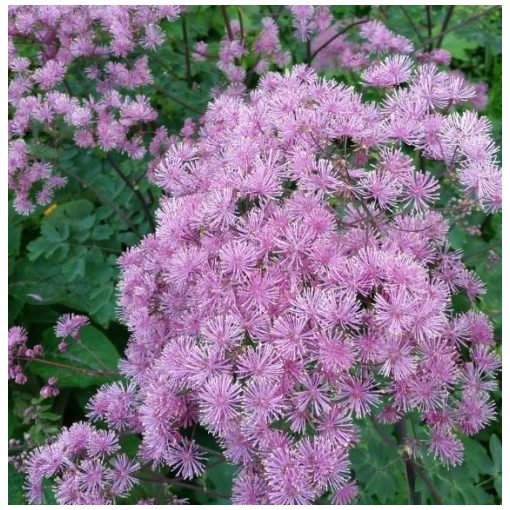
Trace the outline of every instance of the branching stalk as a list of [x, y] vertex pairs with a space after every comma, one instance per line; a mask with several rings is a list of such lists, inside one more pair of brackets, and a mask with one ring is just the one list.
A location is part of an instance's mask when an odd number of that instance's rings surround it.
[[456, 5], [449, 5], [445, 17], [442, 24], [441, 31], [442, 36], [438, 38], [437, 44], [437, 48], [440, 48], [442, 44], [444, 38], [444, 34], [448, 28], [449, 23], [451, 19], [455, 6]]
[[[470, 24], [475, 21], [486, 16], [495, 10], [501, 7], [497, 5], [492, 6], [492, 7], [485, 9], [477, 14], [468, 18], [464, 21], [452, 27], [442, 31], [438, 34], [433, 36], [425, 41], [424, 40], [423, 46], [428, 45], [430, 42], [443, 37], [447, 34], [455, 31]], [[415, 53], [418, 51], [420, 50], [416, 50]]]
[[427, 28], [429, 44], [428, 49], [429, 52], [433, 50], [433, 42], [432, 35], [433, 27], [432, 12], [432, 8], [429, 4], [424, 7], [426, 8], [427, 24]]
[[313, 62], [318, 53], [328, 46], [330, 44], [339, 37], [355, 26], [363, 24], [369, 21], [368, 17], [351, 23], [345, 27], [336, 34], [329, 39], [313, 52], [310, 58], [309, 63]]
[[233, 33], [231, 28], [230, 21], [228, 16], [227, 7], [222, 5], [220, 7], [224, 21], [226, 29], [227, 34], [229, 41], [233, 41], [234, 39]]
[[[411, 458], [405, 453], [406, 457], [404, 460], [404, 454], [401, 454], [402, 459], [407, 463], [406, 466], [412, 464], [414, 472], [418, 475], [430, 492], [435, 504], [442, 505], [443, 503], [441, 496], [423, 469]], [[394, 438], [384, 430], [384, 428], [371, 415], [370, 417], [371, 423], [373, 424], [374, 428], [385, 444], [392, 448], [397, 448], [398, 446]]]
[[413, 29], [417, 36], [420, 42], [420, 44], [424, 44], [424, 40], [418, 28], [414, 22], [407, 9], [405, 6], [400, 6], [400, 8], [408, 21], [412, 29]]
[[107, 371], [91, 369], [70, 365], [63, 363], [51, 361], [39, 358], [17, 357], [17, 359], [22, 360], [29, 362], [34, 362], [47, 365], [74, 371], [87, 375], [113, 376], [117, 377], [117, 376], [121, 375], [117, 372], [113, 371]]
[[417, 505], [421, 504], [421, 499], [420, 495], [416, 490], [416, 466], [406, 449], [405, 446], [408, 436], [404, 419], [403, 419], [397, 423], [397, 433], [400, 445], [403, 447], [401, 455], [404, 461], [409, 494], [409, 504]]
[[186, 18], [183, 14], [181, 20], [183, 36], [183, 40], [185, 52], [186, 74], [186, 80], [189, 88], [191, 89], [192, 85], [191, 64], [189, 43]]
[[151, 228], [153, 232], [155, 229], [155, 223], [150, 210], [140, 190], [135, 187], [124, 173], [120, 167], [111, 156], [110, 154], [107, 154], [106, 158], [109, 163], [115, 171], [124, 182], [135, 195], [140, 203]]

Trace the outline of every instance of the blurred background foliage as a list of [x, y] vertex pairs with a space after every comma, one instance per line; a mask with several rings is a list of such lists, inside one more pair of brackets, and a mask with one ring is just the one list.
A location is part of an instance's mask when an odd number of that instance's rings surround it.
[[[57, 193], [53, 205], [25, 218], [13, 212], [10, 196], [8, 221], [9, 299], [9, 323], [26, 326], [33, 343], [43, 343], [48, 361], [114, 373], [129, 334], [116, 317], [117, 256], [154, 228], [152, 217], [160, 192], [144, 178], [148, 160], [133, 161], [117, 155], [106, 156], [100, 149], [87, 150], [77, 149], [63, 130], [58, 138], [35, 132], [31, 141], [43, 158], [52, 160], [58, 172], [68, 177], [69, 184]], [[452, 54], [452, 68], [461, 69], [469, 80], [488, 83], [489, 101], [485, 113], [493, 123], [495, 140], [501, 145], [502, 86], [501, 29], [501, 8], [482, 6], [379, 6], [333, 6], [332, 10], [337, 19], [368, 15], [381, 20], [393, 30], [412, 39], [423, 51], [440, 44]], [[86, 402], [98, 386], [114, 377], [52, 367], [33, 360], [26, 371], [29, 379], [25, 386], [9, 385], [9, 439], [19, 439], [24, 447], [42, 444], [62, 426], [84, 418]], [[153, 86], [144, 90], [160, 113], [158, 123], [167, 127], [170, 133], [178, 133], [186, 117], [197, 118], [205, 109], [213, 87], [223, 87], [223, 78], [214, 61], [192, 62], [188, 73], [182, 21], [164, 24], [168, 42], [156, 53], [149, 53], [149, 62], [155, 81]], [[501, 502], [501, 416], [474, 438], [465, 438], [465, 464], [446, 470], [428, 457], [418, 458], [417, 465], [428, 474], [432, 488], [417, 480], [417, 489], [423, 503], [472, 504], [497, 504]], [[352, 467], [360, 486], [359, 504], [400, 504], [409, 502], [405, 472], [393, 427], [360, 421], [361, 441], [351, 453]], [[491, 215], [476, 213], [453, 225], [450, 237], [451, 247], [463, 250], [468, 265], [487, 283], [488, 292], [475, 306], [490, 315], [501, 350], [502, 305], [501, 300], [501, 214]], [[183, 483], [164, 484], [149, 480], [140, 484], [126, 503], [133, 503], [142, 498], [155, 498], [155, 502], [166, 502], [176, 497], [187, 497], [191, 503], [228, 504], [234, 468], [213, 458], [198, 484], [201, 490], [190, 491]], [[303, 62], [306, 46], [293, 37], [289, 11], [279, 6], [228, 7], [231, 18], [242, 17], [245, 33], [252, 37], [260, 30], [262, 16], [273, 16], [279, 24], [283, 48], [291, 50], [294, 62]], [[190, 49], [199, 40], [207, 41], [214, 54], [224, 33], [224, 20], [218, 6], [190, 6], [184, 16]], [[90, 350], [74, 344], [64, 353], [58, 352], [52, 327], [60, 314], [69, 312], [89, 314], [92, 324], [83, 330], [83, 341]], [[9, 465], [9, 503], [23, 503], [23, 476]], [[55, 399], [42, 399], [38, 393], [50, 374], [58, 376], [61, 393]], [[69, 85], [75, 95], [85, 95], [81, 68], [74, 68], [68, 76]], [[135, 435], [122, 438], [125, 450], [135, 453], [139, 439]], [[355, 84], [349, 72], [328, 71], [326, 76]], [[416, 415], [407, 418], [416, 438], [420, 437], [422, 427]], [[454, 303], [456, 312], [467, 308], [467, 299], [460, 296]], [[200, 443], [217, 449], [212, 438], [203, 433]], [[442, 197], [445, 207], [454, 195]], [[495, 396], [500, 410], [501, 394]], [[48, 494], [47, 504], [54, 502]]]

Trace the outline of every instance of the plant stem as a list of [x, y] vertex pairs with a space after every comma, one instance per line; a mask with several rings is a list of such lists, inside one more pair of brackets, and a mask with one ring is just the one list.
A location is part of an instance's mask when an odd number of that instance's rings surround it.
[[18, 357], [16, 358], [20, 360], [24, 360], [28, 362], [34, 362], [51, 366], [62, 368], [79, 372], [83, 374], [90, 375], [113, 376], [119, 376], [119, 372], [109, 371], [104, 371], [84, 368], [66, 364], [58, 362], [55, 362], [39, 358]]
[[185, 51], [186, 73], [186, 80], [189, 87], [191, 90], [192, 84], [190, 53], [188, 35], [186, 18], [184, 14], [181, 18], [183, 37], [184, 47]]
[[220, 7], [223, 17], [229, 41], [233, 41], [234, 38], [233, 33], [231, 27], [229, 17], [228, 19], [227, 7], [222, 5]]
[[[454, 31], [466, 26], [471, 23], [487, 15], [500, 7], [498, 4], [484, 10], [460, 23], [452, 27], [442, 31], [440, 33], [433, 36], [425, 41], [424, 40], [424, 45], [428, 45], [430, 42], [443, 37], [447, 34]], [[415, 53], [420, 50], [416, 49]]]
[[397, 433], [400, 445], [404, 447], [401, 455], [404, 461], [409, 492], [409, 504], [417, 505], [421, 504], [420, 494], [415, 490], [416, 480], [416, 466], [406, 450], [405, 445], [407, 438], [407, 431], [404, 417], [402, 420], [397, 423]]
[[433, 30], [432, 12], [432, 8], [430, 5], [426, 5], [427, 25], [428, 37], [430, 42], [429, 43], [428, 51], [431, 52], [433, 49], [432, 28]]
[[378, 9], [382, 16], [386, 19], [388, 18], [388, 16], [384, 8], [384, 6], [380, 5], [379, 4]]
[[141, 204], [152, 231], [156, 230], [155, 229], [155, 224], [150, 210], [142, 194], [139, 189], [135, 188], [131, 182], [123, 172], [119, 165], [113, 159], [109, 153], [105, 156], [107, 160], [115, 171], [119, 176], [132, 191], [135, 195]]
[[201, 449], [205, 452], [210, 454], [216, 457], [224, 459], [224, 456], [221, 454], [222, 453], [217, 451], [206, 447], [202, 445], [198, 445], [200, 449]]
[[266, 7], [270, 14], [275, 20], [280, 17], [284, 8], [287, 7], [284, 5], [280, 6], [278, 12], [275, 12], [272, 7], [274, 7], [271, 5], [262, 5], [262, 7]]
[[201, 115], [203, 112], [200, 110], [192, 106], [170, 93], [156, 86], [156, 90], [161, 94], [184, 107], [197, 114]]
[[407, 19], [410, 25], [416, 34], [421, 44], [423, 44], [424, 40], [418, 28], [414, 22], [412, 18], [408, 12], [405, 6], [400, 6], [400, 8]]
[[311, 41], [309, 37], [306, 42], [306, 54], [305, 61], [308, 63], [310, 63], [311, 57]]
[[171, 483], [178, 486], [199, 492], [205, 494], [214, 498], [221, 499], [229, 500], [231, 498], [227, 495], [225, 495], [212, 490], [207, 489], [191, 484], [177, 480], [173, 480]]
[[456, 5], [451, 5], [449, 6], [442, 24], [441, 30], [441, 34], [443, 34], [438, 39], [437, 44], [437, 48], [440, 48], [442, 44], [444, 38], [444, 34], [448, 28], [449, 23], [451, 19], [455, 6]]
[[389, 434], [386, 431], [377, 421], [371, 414], [370, 416], [370, 420], [375, 429], [385, 443], [392, 448], [396, 446], [396, 444], [394, 438]]
[[179, 486], [187, 489], [205, 494], [214, 498], [224, 499], [228, 500], [230, 497], [212, 490], [209, 490], [199, 486], [184, 482], [181, 478], [168, 478], [164, 476], [152, 475], [147, 476], [143, 475], [137, 475], [137, 478], [142, 481], [146, 481], [164, 484], [173, 485]]
[[317, 54], [325, 48], [335, 40], [346, 32], [351, 28], [358, 25], [363, 24], [369, 21], [369, 17], [356, 21], [349, 24], [315, 50], [312, 54], [310, 58], [309, 63], [313, 62], [313, 61]]
[[420, 466], [416, 463], [414, 463], [415, 468], [418, 475], [422, 480], [430, 492], [433, 500], [436, 504], [440, 505], [444, 504], [441, 497], [439, 493], [431, 481]]
[[238, 17], [240, 29], [240, 40], [241, 44], [243, 43], [245, 35], [244, 32], [244, 24], [243, 19], [242, 12], [239, 6], [236, 6]]
[[67, 92], [70, 96], [72, 96], [74, 95], [72, 90], [69, 84], [65, 78], [64, 77], [63, 82], [64, 86]]
[[[408, 462], [412, 463], [417, 474], [422, 480], [430, 492], [433, 499], [436, 504], [440, 505], [444, 504], [443, 503], [442, 499], [437, 490], [434, 486], [432, 482], [428, 477], [423, 469], [413, 460], [408, 458]], [[376, 431], [381, 437], [384, 443], [393, 448], [397, 447], [395, 440], [391, 435], [387, 433], [383, 427], [370, 415], [370, 419]], [[400, 456], [403, 457], [403, 454]]]

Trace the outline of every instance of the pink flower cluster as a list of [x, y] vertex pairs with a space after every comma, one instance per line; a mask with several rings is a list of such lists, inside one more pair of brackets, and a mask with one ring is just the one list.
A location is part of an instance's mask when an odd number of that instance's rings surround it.
[[68, 428], [64, 428], [52, 442], [34, 450], [25, 462], [29, 475], [27, 481], [27, 495], [30, 503], [41, 503], [43, 496], [43, 484], [45, 477], [54, 479], [54, 489], [56, 497], [60, 504], [105, 504], [126, 496], [138, 481], [135, 475], [139, 468], [139, 464], [118, 451], [120, 447], [117, 435], [111, 431], [99, 430], [86, 423], [77, 423]]
[[[300, 64], [283, 74], [267, 72], [270, 63], [285, 65], [287, 56], [279, 47], [277, 26], [268, 17], [252, 48], [260, 58], [252, 71], [265, 73], [255, 91], [245, 92], [245, 70], [238, 60], [247, 52], [241, 26], [233, 21], [220, 46], [219, 63], [231, 85], [210, 103], [197, 128], [190, 120], [184, 125], [181, 141], [173, 142], [161, 127], [150, 147], [156, 153], [168, 149], [164, 160], [150, 168], [150, 176], [164, 191], [157, 214], [157, 230], [121, 256], [120, 308], [131, 335], [120, 369], [128, 382], [103, 386], [88, 404], [89, 420], [105, 423], [109, 431], [101, 431], [86, 423], [64, 430], [55, 442], [36, 450], [27, 465], [30, 502], [40, 502], [43, 478], [56, 478], [56, 496], [60, 503], [111, 503], [131, 490], [138, 465], [118, 453], [117, 435], [132, 432], [143, 436], [137, 461], [155, 468], [168, 467], [181, 479], [191, 479], [203, 473], [207, 451], [188, 432], [198, 424], [215, 437], [227, 461], [240, 467], [231, 490], [234, 504], [312, 504], [326, 494], [337, 505], [354, 499], [358, 490], [349, 468], [349, 451], [360, 438], [355, 420], [374, 414], [382, 423], [395, 423], [411, 411], [419, 414], [429, 433], [416, 445], [448, 465], [462, 462], [463, 447], [458, 434], [476, 434], [496, 415], [491, 396], [499, 366], [490, 319], [478, 311], [452, 313], [452, 296], [464, 292], [474, 304], [486, 287], [463, 263], [461, 254], [448, 248], [448, 219], [438, 205], [445, 179], [457, 184], [476, 205], [491, 213], [501, 208], [501, 174], [488, 120], [469, 110], [454, 111], [474, 99], [477, 91], [461, 76], [438, 68], [448, 60], [441, 52], [421, 57], [419, 65], [411, 59], [412, 44], [377, 22], [361, 23], [362, 43], [352, 45], [338, 37], [337, 63], [361, 71], [362, 92], [338, 82], [321, 79], [312, 68]], [[292, 7], [296, 32], [301, 39], [311, 41], [312, 55], [339, 29], [326, 7]], [[115, 90], [107, 90], [99, 103], [120, 111], [119, 121], [109, 115], [106, 129], [152, 121], [155, 114], [144, 97], [122, 99]], [[81, 317], [63, 317], [57, 328], [58, 336], [77, 338]], [[43, 89], [62, 78], [58, 62], [32, 79]], [[13, 159], [32, 166], [28, 150], [20, 136], [13, 141]], [[27, 335], [19, 328], [12, 332], [12, 349], [24, 348]], [[154, 27], [145, 36], [147, 49], [160, 43], [159, 31]], [[334, 57], [320, 50], [313, 64], [322, 67]], [[197, 60], [209, 57], [206, 43], [195, 47]], [[363, 97], [369, 87], [381, 93], [378, 102]], [[129, 53], [120, 41], [109, 51]], [[433, 162], [427, 171], [419, 162]], [[117, 68], [115, 81], [125, 75]], [[110, 132], [104, 140], [117, 140]]]
[[89, 324], [89, 320], [87, 316], [72, 314], [63, 314], [58, 320], [54, 328], [56, 337], [62, 339], [57, 348], [61, 351], [67, 351], [68, 345], [65, 341], [66, 338], [70, 337], [77, 342], [80, 342], [80, 332], [81, 328]]
[[[224, 74], [230, 85], [224, 88], [216, 88], [217, 95], [225, 94], [236, 95], [243, 95], [246, 91], [246, 81], [248, 74], [240, 59], [252, 53], [256, 60], [248, 72], [248, 73], [262, 75], [266, 73], [272, 65], [282, 68], [286, 67], [291, 61], [291, 56], [289, 52], [282, 49], [279, 34], [278, 24], [271, 17], [265, 17], [261, 19], [262, 29], [256, 35], [251, 45], [247, 41], [238, 20], [229, 20], [230, 32], [225, 34], [220, 43], [217, 66]], [[201, 61], [207, 56], [207, 45], [200, 41], [196, 46], [194, 55], [196, 60]]]
[[[283, 75], [268, 73], [248, 98], [221, 96], [210, 104], [196, 138], [172, 145], [154, 177], [165, 192], [157, 214], [158, 230], [122, 256], [121, 317], [133, 333], [120, 368], [131, 384], [106, 386], [90, 402], [90, 419], [100, 419], [116, 430], [130, 429], [142, 433], [140, 461], [170, 467], [182, 478], [198, 477], [204, 468], [202, 448], [183, 433], [186, 428], [198, 423], [216, 437], [227, 460], [241, 466], [233, 485], [233, 503], [312, 503], [328, 492], [333, 502], [344, 503], [357, 494], [349, 472], [348, 451], [359, 438], [354, 420], [376, 412], [382, 422], [393, 423], [410, 411], [417, 411], [428, 425], [429, 437], [419, 445], [446, 463], [457, 464], [463, 457], [458, 433], [475, 434], [494, 417], [494, 405], [489, 396], [500, 361], [493, 351], [492, 325], [484, 314], [474, 311], [452, 314], [451, 296], [463, 291], [474, 301], [484, 290], [483, 284], [463, 265], [460, 254], [447, 249], [448, 223], [439, 211], [429, 208], [439, 198], [440, 180], [416, 168], [408, 147], [414, 147], [426, 158], [461, 163], [460, 182], [466, 169], [492, 160], [488, 121], [471, 113], [451, 113], [448, 107], [470, 96], [430, 63], [416, 68], [406, 60], [408, 88], [389, 89], [380, 105], [366, 101], [350, 87], [320, 78], [303, 65]], [[477, 188], [480, 200], [497, 208], [490, 190], [497, 189], [499, 174], [490, 174], [490, 186]]]
[[46, 385], [42, 387], [40, 391], [40, 395], [44, 398], [50, 398], [55, 397], [59, 395], [60, 391], [57, 385], [58, 381], [59, 380], [55, 377], [50, 377], [48, 380]]
[[294, 31], [297, 38], [302, 41], [309, 41], [314, 32], [320, 32], [328, 29], [333, 21], [332, 15], [328, 6], [316, 6], [298, 5], [296, 6], [289, 6], [289, 9], [292, 15]]
[[8, 332], [8, 379], [13, 381], [18, 384], [26, 384], [27, 378], [23, 371], [23, 365], [21, 360], [29, 360], [42, 355], [43, 351], [42, 345], [38, 344], [33, 347], [29, 347], [27, 344], [28, 340], [28, 332], [21, 326], [12, 326]]
[[[417, 53], [417, 60], [421, 63], [431, 63], [440, 66], [449, 66], [452, 57], [446, 49], [435, 49], [428, 52], [416, 52], [413, 43], [408, 39], [389, 30], [384, 24], [377, 20], [357, 19], [350, 22], [335, 20], [326, 6], [296, 6], [290, 8], [294, 18], [294, 24], [297, 37], [303, 40], [309, 40], [313, 67], [318, 71], [337, 69], [365, 70], [372, 63], [374, 64], [366, 76], [374, 76], [378, 81], [372, 84], [380, 86], [395, 86], [395, 79], [403, 76], [392, 76], [392, 69], [404, 74], [410, 70], [410, 62], [404, 55]], [[473, 93], [468, 101], [477, 109], [482, 110], [487, 106], [487, 83], [475, 83]], [[358, 42], [350, 36], [349, 29], [359, 25]], [[384, 69], [379, 64], [383, 56], [397, 54], [386, 61]], [[464, 77], [461, 71], [450, 71], [452, 77], [458, 77], [462, 82]], [[386, 73], [381, 73], [385, 69]]]
[[[175, 20], [184, 8], [175, 6], [81, 6], [60, 8], [56, 6], [18, 6], [9, 9], [9, 102], [11, 109], [9, 124], [9, 187], [15, 191], [14, 207], [20, 214], [31, 214], [37, 204], [50, 204], [55, 190], [66, 185], [66, 178], [53, 172], [53, 162], [40, 159], [37, 143], [25, 139], [34, 129], [42, 131], [52, 139], [63, 125], [76, 146], [83, 149], [97, 147], [105, 151], [117, 151], [132, 159], [141, 159], [147, 152], [147, 127], [156, 121], [158, 115], [144, 95], [136, 94], [137, 87], [152, 84], [153, 80], [146, 55], [135, 57], [137, 50], [152, 52], [164, 42], [164, 34], [159, 25], [163, 19]], [[349, 25], [334, 20], [327, 6], [291, 6], [297, 38], [309, 41], [315, 70], [338, 68], [363, 70], [384, 53], [411, 53], [414, 47], [409, 40], [392, 32], [378, 21], [356, 20]], [[245, 80], [255, 74], [262, 75], [273, 66], [283, 68], [289, 64], [291, 55], [281, 47], [278, 25], [273, 18], [262, 18], [262, 28], [255, 38], [248, 38], [238, 20], [229, 20], [229, 30], [221, 41], [217, 64], [229, 82], [228, 88], [215, 88], [215, 94], [243, 95], [246, 91]], [[148, 148], [153, 160], [148, 167], [148, 177], [152, 178], [154, 169], [171, 141], [164, 127], [157, 127]], [[448, 65], [450, 55], [442, 49], [417, 55], [422, 61]], [[479, 109], [487, 103], [486, 84], [476, 84], [470, 101]], [[395, 80], [382, 77], [376, 64], [367, 75], [368, 81], [378, 85], [392, 85]], [[82, 74], [80, 90], [72, 90], [65, 77], [70, 69]], [[208, 44], [198, 40], [193, 55], [197, 62], [208, 59]], [[343, 32], [351, 25], [359, 25], [362, 42], [351, 42]], [[29, 40], [41, 49], [35, 58], [26, 56], [22, 48]], [[241, 61], [251, 52], [256, 60], [247, 71]], [[375, 82], [370, 78], [374, 75], [379, 81]]]
[[[308, 16], [304, 16], [305, 6], [290, 7], [294, 17], [294, 22], [298, 38], [310, 39], [310, 51], [314, 57], [313, 64], [314, 68], [319, 71], [338, 68], [343, 69], [358, 69], [366, 67], [373, 58], [387, 53], [409, 54], [413, 52], [414, 47], [411, 41], [403, 36], [394, 33], [379, 21], [362, 18], [353, 20], [349, 22], [335, 20], [326, 6], [306, 7], [309, 11]], [[358, 34], [360, 41], [350, 40], [349, 28], [359, 26]]]
[[[44, 350], [42, 345], [38, 344], [32, 347], [28, 347], [28, 334], [24, 327], [18, 326], [14, 326], [9, 329], [8, 336], [8, 353], [9, 373], [8, 378], [21, 385], [27, 383], [27, 378], [23, 370], [24, 363], [43, 356]], [[58, 345], [59, 351], [66, 351], [69, 345], [63, 340], [69, 337], [73, 338], [76, 342], [80, 342], [80, 329], [89, 323], [88, 317], [80, 315], [70, 314], [64, 314], [58, 320], [55, 326], [55, 335], [62, 340]], [[40, 395], [44, 398], [49, 398], [57, 396], [60, 392], [57, 385], [58, 381], [57, 377], [50, 377], [45, 385], [40, 389]]]
[[[136, 48], [151, 51], [164, 42], [164, 36], [159, 24], [163, 19], [174, 20], [180, 15], [182, 8], [173, 6], [19, 6], [9, 8], [9, 101], [11, 113], [9, 124], [9, 187], [15, 191], [14, 208], [21, 214], [31, 214], [36, 204], [46, 205], [52, 200], [54, 190], [65, 185], [65, 178], [52, 173], [52, 163], [40, 160], [37, 147], [25, 142], [25, 136], [34, 129], [46, 132], [50, 137], [61, 123], [69, 127], [76, 146], [83, 148], [99, 147], [105, 151], [118, 150], [133, 159], [140, 159], [146, 152], [144, 141], [145, 125], [155, 120], [158, 115], [144, 95], [130, 95], [138, 87], [153, 83], [147, 56], [133, 57]], [[83, 75], [79, 91], [73, 91], [65, 78], [71, 68]], [[28, 41], [39, 49], [36, 56], [25, 56], [24, 47]]]

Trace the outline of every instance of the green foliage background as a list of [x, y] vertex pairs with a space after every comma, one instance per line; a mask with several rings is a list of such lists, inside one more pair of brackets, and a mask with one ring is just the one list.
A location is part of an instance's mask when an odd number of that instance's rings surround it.
[[[29, 217], [17, 216], [9, 202], [8, 256], [9, 260], [9, 326], [16, 324], [26, 326], [33, 342], [44, 344], [48, 360], [106, 372], [114, 370], [128, 339], [127, 329], [116, 319], [117, 256], [152, 229], [138, 198], [143, 195], [153, 212], [160, 192], [144, 178], [147, 160], [132, 162], [115, 153], [108, 158], [99, 150], [78, 150], [71, 142], [71, 135], [63, 128], [58, 139], [35, 130], [29, 143], [40, 156], [53, 162], [57, 171], [69, 179], [68, 186], [58, 192], [52, 206]], [[53, 368], [33, 361], [25, 370], [30, 379], [25, 386], [9, 385], [9, 438], [23, 439], [28, 434], [30, 443], [37, 446], [63, 426], [84, 418], [86, 402], [98, 386], [114, 377]], [[191, 88], [186, 72], [182, 22], [163, 24], [169, 40], [159, 52], [149, 54], [150, 66], [155, 78], [155, 86], [144, 90], [160, 113], [159, 121], [173, 133], [178, 133], [186, 117], [198, 118], [195, 111], [204, 111], [213, 86], [222, 86], [224, 80], [212, 61], [191, 64]], [[485, 113], [493, 123], [495, 140], [501, 145], [502, 86], [501, 33], [501, 9], [493, 9], [486, 15], [487, 6], [455, 6], [449, 28], [458, 27], [444, 35], [443, 45], [453, 56], [452, 67], [461, 69], [470, 80], [489, 83], [489, 103]], [[446, 470], [427, 456], [416, 461], [428, 474], [442, 501], [449, 504], [496, 504], [501, 502], [501, 417], [473, 438], [464, 438], [466, 460], [462, 466]], [[377, 431], [371, 421], [359, 422], [362, 434], [361, 442], [351, 453], [352, 467], [361, 488], [357, 503], [368, 504], [406, 503], [408, 498], [404, 467], [392, 427], [379, 425]], [[480, 213], [468, 218], [472, 225], [481, 225], [481, 235], [471, 235], [463, 228], [454, 225], [450, 237], [451, 247], [464, 250], [467, 263], [487, 283], [488, 292], [476, 305], [493, 319], [499, 346], [501, 342], [501, 263], [488, 262], [489, 251], [501, 254], [501, 214], [485, 215]], [[211, 467], [197, 483], [205, 492], [187, 490], [184, 486], [144, 482], [126, 502], [131, 504], [141, 498], [154, 497], [163, 503], [172, 494], [189, 498], [192, 503], [228, 504], [234, 467], [210, 460]], [[419, 45], [415, 28], [427, 40], [427, 19], [425, 6], [398, 7], [334, 6], [333, 11], [337, 18], [367, 15], [381, 19], [392, 29], [409, 37]], [[224, 23], [219, 7], [192, 6], [185, 15], [190, 46], [198, 40], [207, 41], [212, 52], [216, 52], [224, 30]], [[74, 345], [65, 353], [58, 352], [52, 327], [59, 315], [66, 312], [86, 313], [93, 322], [83, 331], [83, 346]], [[295, 63], [304, 60], [305, 46], [292, 37], [291, 19], [287, 11], [276, 6], [272, 8], [280, 27], [284, 47], [291, 50]], [[242, 17], [245, 33], [254, 34], [261, 28], [260, 16], [272, 14], [266, 6], [229, 7], [231, 17]], [[9, 503], [24, 503], [22, 491], [23, 476], [9, 465]], [[39, 390], [50, 375], [58, 375], [61, 394], [54, 400], [41, 400]], [[82, 67], [76, 67], [68, 77], [69, 85], [75, 95], [86, 95]], [[440, 32], [448, 8], [434, 5], [431, 10], [433, 36]], [[430, 490], [418, 479], [418, 489], [423, 503], [434, 503]], [[140, 438], [129, 436], [123, 439], [125, 450], [135, 452]], [[327, 76], [354, 83], [350, 73], [328, 71]], [[417, 416], [408, 419], [418, 439], [423, 432]], [[455, 302], [456, 311], [461, 311], [469, 305], [461, 295]], [[199, 442], [214, 448], [214, 441], [204, 433]], [[116, 165], [133, 185], [129, 187], [115, 170]], [[28, 46], [22, 49], [26, 54], [34, 53], [35, 48]], [[186, 109], [176, 98], [191, 106], [193, 110]], [[48, 490], [46, 503], [54, 502]], [[500, 410], [501, 395], [497, 393], [496, 398]]]

